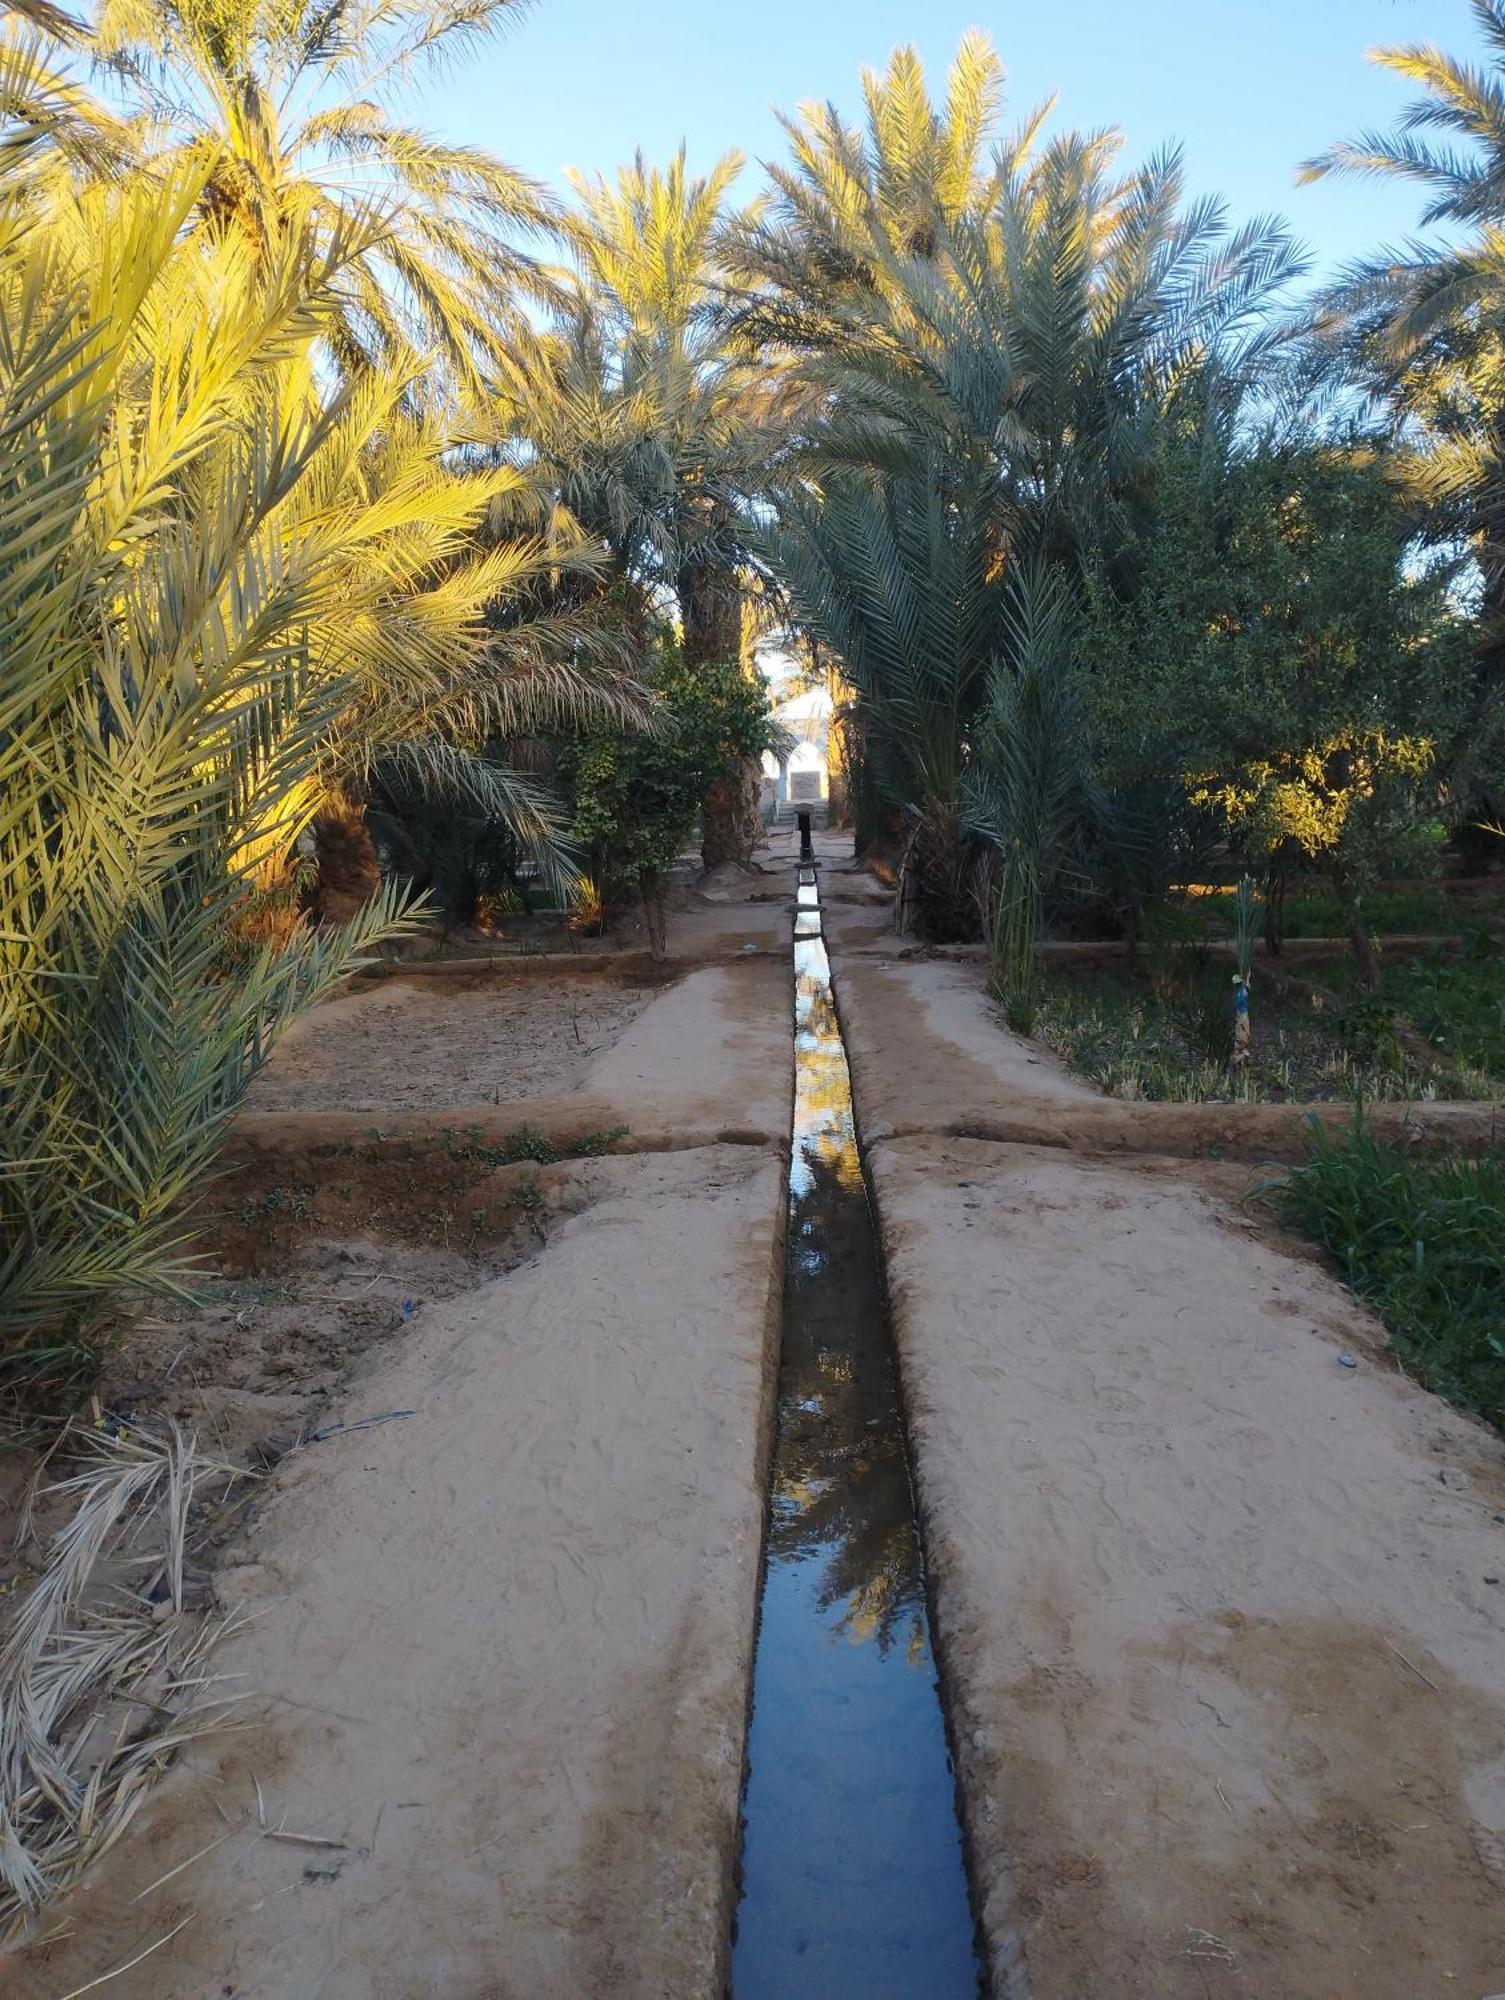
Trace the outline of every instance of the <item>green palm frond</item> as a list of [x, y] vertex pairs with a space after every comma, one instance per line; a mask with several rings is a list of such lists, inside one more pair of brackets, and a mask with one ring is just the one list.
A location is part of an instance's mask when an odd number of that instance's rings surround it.
[[1079, 834], [1091, 816], [1093, 793], [1087, 703], [1073, 663], [1074, 600], [1062, 578], [1036, 566], [1019, 574], [1004, 613], [1004, 654], [991, 671], [985, 705], [977, 725], [977, 754], [965, 777], [963, 827], [990, 848], [996, 865], [983, 871], [994, 978], [1014, 1026], [1028, 1033], [1032, 1020], [1037, 951], [1047, 895], [1075, 860]]
[[[508, 26], [522, 12], [522, 0], [403, 0], [403, 4], [294, 6], [262, 0], [229, 10], [215, 0], [98, 0], [75, 28], [32, 12], [49, 40], [66, 39], [109, 71], [134, 115], [129, 123], [113, 119], [63, 74], [49, 74], [32, 29], [27, 71], [7, 101], [75, 167], [98, 173], [103, 160], [151, 179], [172, 174], [188, 159], [208, 162], [196, 220], [210, 233], [238, 230], [265, 257], [290, 226], [310, 229], [321, 243], [359, 217], [369, 238], [329, 319], [328, 348], [343, 367], [390, 366], [403, 344], [437, 351], [455, 382], [473, 392], [508, 362], [501, 334], [526, 332], [522, 297], [548, 296], [546, 275], [515, 239], [549, 236], [559, 221], [558, 204], [544, 187], [480, 149], [439, 142], [390, 116], [381, 99], [393, 80], [453, 59]], [[14, 36], [0, 35], [0, 47], [22, 48]]]
[[207, 1173], [224, 1128], [281, 1027], [403, 920], [390, 894], [345, 928], [237, 953], [231, 942], [258, 851], [283, 849], [297, 831], [329, 737], [349, 700], [349, 648], [315, 658], [311, 641], [327, 595], [359, 568], [362, 544], [300, 521], [301, 496], [353, 404], [318, 395], [314, 357], [336, 302], [317, 264], [295, 255], [267, 270], [228, 241], [207, 253], [185, 245], [178, 226], [203, 184], [183, 167], [168, 190], [101, 189], [77, 198], [67, 228], [48, 240], [32, 227], [28, 188], [0, 170], [0, 339], [10, 363], [0, 397], [0, 941], [0, 1359], [8, 1369], [60, 1353], [98, 1321], [123, 1287], [180, 1285], [190, 1236], [183, 1206]]
[[490, 824], [504, 829], [556, 898], [564, 901], [580, 879], [578, 861], [569, 839], [568, 814], [553, 791], [528, 772], [518, 770], [493, 755], [461, 748], [443, 739], [408, 739], [383, 750], [375, 767], [382, 797], [390, 804], [406, 803], [440, 810], [462, 822]]
[[605, 585], [628, 609], [626, 623], [640, 656], [665, 602], [678, 595], [687, 650], [726, 647], [726, 606], [736, 610], [748, 548], [744, 524], [779, 444], [771, 427], [769, 367], [733, 336], [719, 307], [729, 275], [726, 249], [732, 230], [751, 227], [757, 208], [733, 215], [729, 201], [743, 158], [728, 152], [704, 176], [690, 173], [683, 147], [663, 169], [638, 157], [611, 181], [574, 177], [579, 206], [565, 228], [576, 269], [560, 279], [550, 331], [513, 372], [509, 418], [516, 462], [528, 464], [555, 496], [554, 529], [596, 541], [606, 560]]
[[[1002, 82], [987, 42], [973, 35], [960, 48], [945, 103], [932, 105], [914, 52], [900, 50], [884, 75], [865, 78], [866, 125], [859, 133], [822, 107], [787, 122], [792, 159], [773, 171], [774, 201], [737, 242], [744, 289], [733, 323], [784, 352], [801, 425], [781, 456], [777, 525], [761, 544], [800, 622], [833, 652], [857, 693], [852, 712], [869, 768], [910, 815], [912, 874], [950, 927], [968, 868], [967, 844], [985, 837], [979, 793], [988, 757], [1007, 776], [1010, 757], [1046, 740], [1046, 682], [1027, 663], [1048, 653], [1045, 606], [1123, 561], [1154, 485], [1157, 440], [1169, 424], [1231, 427], [1268, 380], [1271, 357], [1291, 342], [1274, 305], [1305, 266], [1288, 232], [1268, 219], [1232, 228], [1220, 202], [1188, 200], [1181, 156], [1172, 149], [1126, 170], [1117, 131], [1045, 134], [1041, 114], [989, 153]], [[1043, 880], [1058, 815], [1041, 793], [1023, 814], [1041, 821], [1029, 868]], [[1062, 679], [1049, 682], [1062, 743], [1080, 765], [1087, 752], [1067, 714], [1075, 695]]]
[[[1366, 132], [1306, 163], [1303, 179], [1334, 173], [1399, 177], [1429, 190], [1423, 224], [1450, 224], [1447, 234], [1419, 237], [1351, 266], [1318, 300], [1311, 368], [1361, 391], [1392, 429], [1396, 471], [1407, 483], [1418, 524], [1467, 553], [1483, 586], [1472, 738], [1489, 741], [1505, 659], [1505, 481], [1501, 475], [1498, 414], [1505, 377], [1505, 7], [1500, 0], [1473, 0], [1473, 12], [1486, 54], [1482, 64], [1463, 63], [1428, 45], [1376, 50], [1375, 61], [1421, 88], [1392, 133]], [[1480, 797], [1474, 816], [1496, 810], [1493, 797]]]

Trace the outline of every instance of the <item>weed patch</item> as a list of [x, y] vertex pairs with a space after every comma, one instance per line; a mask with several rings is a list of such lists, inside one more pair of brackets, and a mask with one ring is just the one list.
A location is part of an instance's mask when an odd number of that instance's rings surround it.
[[1505, 1148], [1478, 1159], [1421, 1157], [1378, 1143], [1358, 1124], [1338, 1142], [1314, 1127], [1308, 1160], [1274, 1192], [1281, 1219], [1327, 1248], [1353, 1289], [1374, 1304], [1390, 1331], [1396, 1350], [1426, 1384], [1498, 1425], [1505, 1425]]
[[450, 1158], [467, 1163], [493, 1167], [523, 1164], [554, 1165], [570, 1159], [602, 1157], [628, 1133], [625, 1124], [554, 1140], [526, 1123], [495, 1142], [487, 1140], [481, 1127], [466, 1127], [457, 1131], [447, 1128], [442, 1136], [443, 1149]]
[[1104, 969], [1089, 974], [1050, 972], [1041, 981], [1034, 1033], [1076, 1072], [1120, 1099], [1175, 1102], [1238, 1101], [1294, 1102], [1488, 1096], [1488, 1079], [1456, 1067], [1441, 1048], [1435, 1065], [1418, 1059], [1399, 1044], [1386, 1011], [1363, 1005], [1333, 1009], [1275, 991], [1254, 974], [1251, 1061], [1236, 1080], [1227, 1067], [1233, 1036], [1232, 981], [1217, 969], [1196, 971], [1177, 986], [1159, 988], [1130, 970]]
[[258, 1235], [263, 1242], [270, 1244], [276, 1237], [280, 1227], [307, 1220], [314, 1212], [315, 1188], [310, 1184], [290, 1186], [280, 1184], [243, 1200], [235, 1217], [241, 1227]]
[[1384, 991], [1395, 1007], [1409, 1017], [1419, 1033], [1457, 1059], [1495, 1078], [1505, 1078], [1505, 956], [1499, 940], [1481, 932], [1472, 932], [1465, 957], [1449, 959], [1440, 954], [1391, 966], [1385, 972]]

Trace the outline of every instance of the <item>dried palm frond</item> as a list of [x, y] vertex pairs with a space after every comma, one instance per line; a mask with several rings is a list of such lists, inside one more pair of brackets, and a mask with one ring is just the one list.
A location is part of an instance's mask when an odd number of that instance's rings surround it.
[[234, 1620], [184, 1611], [184, 1563], [194, 1502], [209, 1483], [245, 1476], [209, 1458], [174, 1424], [159, 1434], [135, 1425], [108, 1430], [71, 1429], [63, 1442], [76, 1468], [28, 1501], [21, 1532], [29, 1536], [37, 1507], [68, 1510], [48, 1541], [36, 1579], [18, 1595], [0, 1631], [0, 1947], [26, 1934], [41, 1909], [122, 1836], [150, 1787], [180, 1747], [224, 1723], [229, 1700], [216, 1694], [206, 1658]]

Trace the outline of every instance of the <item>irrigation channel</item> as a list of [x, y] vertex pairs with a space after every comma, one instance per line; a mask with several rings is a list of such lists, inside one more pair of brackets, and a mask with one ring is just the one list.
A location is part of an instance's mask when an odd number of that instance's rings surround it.
[[732, 2000], [971, 2000], [982, 1988], [951, 1766], [927, 1612], [922, 1555], [875, 1229], [860, 1161], [848, 1064], [835, 1006], [814, 868], [801, 868], [794, 939], [796, 1080], [777, 1424], [743, 1811], [741, 1887], [732, 1958]]

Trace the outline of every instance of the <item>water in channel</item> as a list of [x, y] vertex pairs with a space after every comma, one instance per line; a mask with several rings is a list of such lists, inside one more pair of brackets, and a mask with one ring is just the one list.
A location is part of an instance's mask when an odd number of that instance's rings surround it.
[[833, 997], [814, 870], [802, 869], [795, 927], [796, 1081], [781, 1362], [766, 1565], [755, 1670], [731, 1984], [733, 2000], [970, 2000], [982, 1990], [951, 1767], [930, 1640], [921, 1555], [875, 1231], [858, 1154], [849, 1072]]

